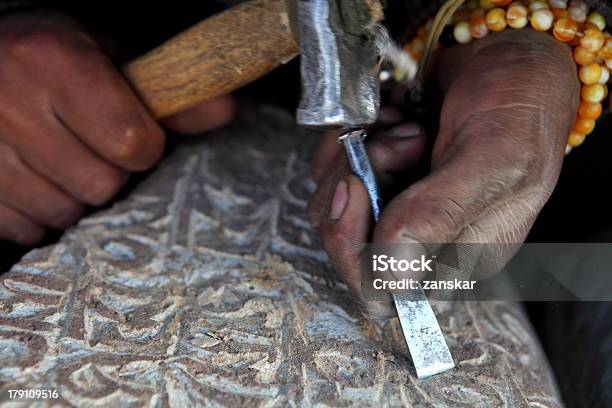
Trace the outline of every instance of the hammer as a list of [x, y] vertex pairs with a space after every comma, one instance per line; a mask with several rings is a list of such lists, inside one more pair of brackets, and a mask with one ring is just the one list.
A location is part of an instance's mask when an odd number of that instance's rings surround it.
[[[380, 102], [379, 84], [376, 69], [378, 57], [375, 45], [367, 35], [368, 26], [376, 19], [378, 0], [251, 0], [212, 17], [188, 29], [157, 48], [129, 63], [122, 70], [145, 104], [156, 118], [162, 118], [187, 109], [199, 103], [231, 92], [257, 79], [301, 53], [302, 98], [297, 111], [297, 123], [317, 129], [348, 129], [338, 140], [345, 148], [352, 172], [364, 183], [369, 195], [374, 220], [378, 221], [382, 205], [376, 179], [363, 142], [366, 136], [364, 127], [377, 121]], [[434, 313], [421, 287], [392, 296], [418, 378], [425, 378], [453, 368], [454, 363]]]

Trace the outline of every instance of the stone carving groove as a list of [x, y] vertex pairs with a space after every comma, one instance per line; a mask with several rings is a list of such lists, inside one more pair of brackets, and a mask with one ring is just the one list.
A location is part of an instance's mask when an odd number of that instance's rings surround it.
[[315, 136], [296, 127], [288, 114], [265, 107], [256, 113], [244, 114], [236, 124], [205, 139], [184, 143], [127, 199], [82, 221], [57, 244], [31, 253], [0, 278], [0, 389], [49, 388], [58, 390], [63, 405], [100, 407], [225, 406], [312, 406], [503, 407], [561, 407], [548, 366], [519, 305], [498, 302], [436, 302], [434, 306], [459, 368], [426, 381], [416, 380], [397, 323], [393, 321], [381, 332], [361, 318], [343, 284], [336, 282], [315, 234], [305, 218], [305, 207], [313, 186], [307, 178], [307, 158]]

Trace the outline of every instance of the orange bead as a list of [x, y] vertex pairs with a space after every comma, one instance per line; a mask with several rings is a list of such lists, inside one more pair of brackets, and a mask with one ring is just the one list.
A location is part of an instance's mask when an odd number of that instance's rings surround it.
[[579, 72], [579, 77], [582, 83], [588, 85], [598, 83], [600, 78], [602, 74], [602, 69], [600, 65], [596, 63], [591, 64], [580, 67]]
[[506, 18], [507, 24], [511, 27], [517, 29], [525, 27], [528, 23], [528, 9], [523, 5], [519, 3], [514, 3], [507, 8]]
[[547, 9], [539, 9], [532, 13], [530, 20], [532, 26], [535, 30], [543, 32], [548, 30], [552, 27], [554, 20], [554, 16], [551, 10]]
[[552, 10], [553, 14], [555, 20], [561, 20], [559, 19], [569, 18], [569, 14], [568, 10], [564, 9], [557, 9], [553, 8]]
[[604, 99], [606, 91], [604, 85], [598, 84], [594, 84], [590, 85], [584, 85], [581, 90], [581, 95], [583, 100], [588, 102], [595, 103], [599, 103]]
[[581, 0], [572, 0], [568, 9], [571, 18], [578, 23], [583, 23], [586, 21], [589, 8], [585, 2]]
[[591, 133], [595, 127], [595, 121], [591, 119], [579, 118], [577, 118], [575, 122], [573, 127], [572, 132], [580, 134], [587, 135]]
[[472, 17], [469, 22], [470, 28], [470, 32], [473, 37], [479, 39], [484, 37], [490, 32], [486, 24], [485, 17], [483, 16]]
[[412, 49], [414, 52], [422, 54], [424, 52], [425, 46], [425, 42], [422, 38], [416, 37], [418, 38], [414, 38], [411, 44]]
[[578, 30], [578, 26], [577, 23], [570, 19], [566, 18], [562, 18], [554, 23], [553, 35], [559, 40], [564, 42], [568, 42], [572, 40], [575, 36]]
[[468, 21], [470, 17], [471, 11], [466, 8], [461, 8], [453, 14], [451, 22], [455, 24], [462, 21]]
[[492, 9], [496, 7], [492, 0], [479, 0], [479, 6], [484, 9], [487, 10], [488, 10]]
[[584, 101], [581, 101], [579, 106], [578, 113], [580, 117], [586, 119], [597, 120], [601, 116], [603, 109], [601, 103], [592, 103]]
[[567, 143], [570, 147], [577, 147], [581, 145], [584, 141], [585, 140], [585, 136], [584, 134], [580, 134], [573, 132], [571, 132]]
[[530, 1], [528, 8], [532, 13], [538, 10], [543, 9], [549, 9], [549, 5], [548, 5], [547, 1], [540, 0]]
[[422, 53], [419, 52], [414, 50], [412, 46], [412, 42], [410, 42], [403, 47], [404, 50], [417, 60], [421, 60], [419, 59], [422, 57]]
[[594, 62], [595, 60], [596, 54], [585, 49], [581, 47], [576, 47], [575, 49], [574, 47], [573, 55], [574, 59], [577, 64], [582, 66], [590, 64]]
[[508, 5], [513, 1], [511, 0], [490, 0], [491, 3], [497, 7], [503, 7]]
[[549, 3], [552, 9], [567, 9], [567, 0], [549, 0]]
[[597, 56], [603, 59], [608, 59], [612, 58], [612, 37], [607, 37], [603, 47], [598, 51]]
[[503, 31], [507, 25], [505, 13], [505, 10], [501, 8], [493, 8], [487, 12], [486, 17], [486, 24], [489, 30], [496, 32]]
[[600, 50], [605, 44], [606, 40], [603, 34], [599, 29], [595, 28], [590, 28], [584, 31], [584, 36], [581, 40], [580, 45], [587, 50], [594, 53]]
[[483, 17], [486, 15], [486, 11], [485, 10], [481, 8], [477, 8], [477, 9], [471, 11], [470, 15], [470, 19], [472, 18], [479, 17]]

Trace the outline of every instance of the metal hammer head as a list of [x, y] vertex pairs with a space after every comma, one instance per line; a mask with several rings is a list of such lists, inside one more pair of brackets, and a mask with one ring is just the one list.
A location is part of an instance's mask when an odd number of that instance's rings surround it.
[[377, 53], [372, 41], [366, 34], [367, 25], [372, 23], [373, 19], [369, 5], [378, 1], [366, 0], [294, 0], [290, 5], [293, 30], [301, 51], [302, 96], [297, 112], [297, 120], [299, 124], [310, 127], [327, 128], [356, 128], [376, 122], [380, 103], [380, 94], [377, 70]]

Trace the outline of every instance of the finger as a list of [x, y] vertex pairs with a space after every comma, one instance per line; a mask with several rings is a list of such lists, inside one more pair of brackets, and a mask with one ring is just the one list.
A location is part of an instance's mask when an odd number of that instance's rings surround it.
[[46, 226], [58, 229], [63, 229], [73, 224], [83, 214], [83, 207], [67, 195], [28, 168], [8, 146], [0, 143], [0, 203], [25, 215], [37, 223]]
[[[392, 129], [388, 134], [376, 136], [367, 145], [368, 154], [380, 185], [383, 190], [397, 178], [397, 174], [409, 169], [419, 162], [425, 149], [426, 138], [421, 128], [413, 124], [399, 125], [397, 130]], [[338, 151], [334, 160], [320, 177], [317, 190], [312, 198], [309, 208], [310, 221], [316, 226], [320, 220], [329, 210], [330, 201], [337, 182], [351, 173], [349, 166], [343, 152]]]
[[128, 174], [106, 162], [96, 155], [67, 129], [61, 126], [51, 114], [38, 113], [38, 127], [33, 128], [28, 116], [20, 119], [16, 113], [17, 119], [13, 123], [11, 130], [6, 130], [2, 137], [16, 152], [23, 161], [40, 176], [46, 179], [77, 201], [83, 203], [91, 205], [101, 205], [114, 196], [126, 182], [128, 178]]
[[502, 202], [486, 210], [480, 215], [476, 221], [466, 226], [456, 239], [456, 243], [470, 243], [469, 256], [471, 266], [461, 267], [461, 272], [471, 271], [470, 278], [477, 279], [487, 278], [500, 271], [517, 252], [526, 238], [540, 210], [546, 202], [546, 198], [534, 192], [526, 192], [513, 196], [510, 200]]
[[119, 168], [130, 171], [139, 171], [147, 169], [157, 162], [163, 153], [165, 137], [163, 131], [138, 99], [124, 79], [105, 56], [99, 50], [95, 49], [73, 57], [62, 66], [71, 76], [70, 81], [58, 81], [50, 86], [55, 90], [51, 102], [53, 110], [68, 129], [97, 154]]
[[385, 127], [394, 126], [400, 124], [403, 118], [402, 113], [399, 108], [394, 106], [390, 105], [381, 107], [378, 118], [378, 123]]
[[378, 184], [384, 189], [396, 179], [398, 174], [403, 172], [415, 166], [421, 161], [426, 145], [426, 136], [422, 127], [415, 123], [405, 123], [396, 126], [383, 133], [373, 137], [368, 145], [368, 153], [373, 167], [376, 173]]
[[39, 243], [44, 237], [45, 231], [43, 227], [32, 221], [25, 216], [14, 210], [0, 203], [0, 239], [12, 241], [24, 245], [33, 245]]
[[[465, 227], [476, 220], [486, 209], [493, 206], [503, 197], [518, 191], [529, 177], [528, 167], [510, 158], [525, 157], [529, 155], [514, 152], [521, 146], [506, 146], [512, 142], [500, 137], [488, 137], [489, 133], [484, 134], [457, 137], [458, 142], [446, 147], [446, 153], [432, 173], [397, 196], [388, 204], [375, 231], [374, 241], [378, 243], [408, 243], [439, 244], [453, 242]], [[486, 132], [494, 132], [498, 131], [492, 126]]]
[[318, 184], [330, 165], [336, 158], [342, 148], [337, 138], [346, 131], [342, 130], [332, 130], [330, 131], [326, 131], [321, 138], [317, 147], [313, 153], [310, 162], [310, 174], [312, 179]]
[[372, 218], [368, 195], [364, 185], [354, 176], [348, 176], [339, 181], [335, 187], [330, 211], [320, 227], [322, 243], [331, 260], [333, 267], [337, 271], [352, 293], [359, 300], [360, 306], [367, 316], [373, 318], [382, 318], [389, 316], [389, 305], [384, 302], [374, 301], [368, 301], [362, 297], [361, 254], [363, 245], [368, 239], [372, 225]]
[[235, 115], [236, 109], [236, 104], [235, 100], [232, 96], [228, 95], [211, 100], [203, 102], [185, 111], [167, 118], [163, 120], [164, 125], [170, 129], [183, 134], [196, 134], [215, 129], [220, 127], [229, 123]]

